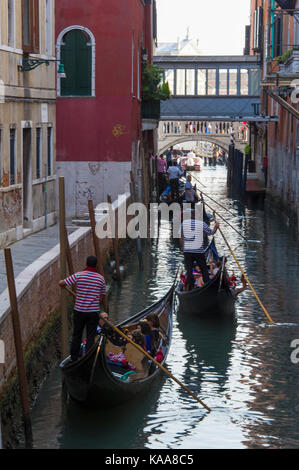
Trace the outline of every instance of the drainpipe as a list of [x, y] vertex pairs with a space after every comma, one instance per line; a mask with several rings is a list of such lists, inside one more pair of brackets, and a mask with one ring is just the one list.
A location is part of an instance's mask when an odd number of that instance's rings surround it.
[[45, 176], [44, 193], [44, 197], [45, 215], [45, 228], [47, 228], [47, 164], [45, 164]]

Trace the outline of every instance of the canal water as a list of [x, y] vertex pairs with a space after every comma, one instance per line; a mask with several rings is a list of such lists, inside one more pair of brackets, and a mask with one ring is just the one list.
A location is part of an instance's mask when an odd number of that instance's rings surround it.
[[[295, 238], [281, 222], [281, 218], [261, 209], [248, 209], [238, 202], [227, 198], [226, 185], [226, 171], [224, 167], [204, 167], [203, 172], [194, 174], [207, 187], [197, 186], [231, 210], [232, 214], [206, 200], [212, 206], [247, 238], [247, 242], [222, 221], [221, 226], [239, 261], [274, 322], [270, 324], [250, 289], [241, 294], [237, 302], [234, 322], [217, 323], [185, 316], [177, 309], [175, 313], [172, 345], [167, 362], [167, 369], [212, 409], [210, 414], [166, 375], [158, 380], [149, 394], [139, 397], [138, 401], [108, 410], [87, 410], [72, 402], [65, 404], [61, 397], [61, 379], [59, 370], [55, 369], [44, 383], [32, 413], [34, 444], [35, 449], [145, 449], [284, 448], [299, 448], [299, 364], [293, 364], [291, 343], [299, 337], [299, 253]], [[137, 256], [128, 261], [128, 275], [119, 286], [114, 287], [110, 303], [111, 320], [116, 323], [160, 299], [170, 287], [182, 258], [177, 241], [171, 239], [171, 224], [167, 223], [161, 227], [160, 238], [144, 248], [144, 270], [140, 273]], [[237, 275], [240, 285], [240, 273], [221, 236], [217, 233], [216, 240], [219, 251], [227, 256], [229, 269]]]

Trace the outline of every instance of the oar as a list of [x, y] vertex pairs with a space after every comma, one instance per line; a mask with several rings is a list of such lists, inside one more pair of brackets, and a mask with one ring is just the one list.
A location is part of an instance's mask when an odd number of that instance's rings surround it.
[[178, 384], [186, 391], [197, 401], [205, 408], [210, 412], [212, 410], [206, 405], [194, 394], [183, 384], [177, 379], [163, 366], [157, 361], [146, 351], [132, 340], [120, 330], [115, 326], [110, 323], [107, 319], [103, 320], [115, 331], [121, 336], [129, 342], [137, 349], [141, 352], [146, 356], [156, 365]]
[[258, 302], [266, 316], [270, 323], [273, 323], [273, 321], [268, 312], [262, 303], [255, 290], [252, 285], [241, 266], [228, 242], [221, 229], [219, 227], [218, 231], [219, 230], [222, 236], [232, 255], [242, 273], [244, 277], [251, 289]]
[[[217, 201], [213, 199], [213, 198], [202, 191], [200, 192], [217, 204], [233, 216], [235, 217], [235, 214], [234, 214], [228, 209]], [[193, 178], [201, 184], [203, 184], [193, 175], [191, 175]]]
[[228, 225], [246, 241], [247, 241], [246, 237], [245, 237], [234, 227], [223, 217], [212, 208], [209, 204], [204, 201], [204, 204], [208, 207], [216, 214]]

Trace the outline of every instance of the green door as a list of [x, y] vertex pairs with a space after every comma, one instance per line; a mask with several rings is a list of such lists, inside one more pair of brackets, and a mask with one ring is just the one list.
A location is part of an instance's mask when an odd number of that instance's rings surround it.
[[92, 92], [91, 81], [92, 81], [91, 76], [92, 50], [89, 37], [82, 30], [72, 30], [64, 35], [64, 44], [61, 48], [61, 61], [65, 67], [66, 78], [61, 80], [61, 96], [91, 96]]

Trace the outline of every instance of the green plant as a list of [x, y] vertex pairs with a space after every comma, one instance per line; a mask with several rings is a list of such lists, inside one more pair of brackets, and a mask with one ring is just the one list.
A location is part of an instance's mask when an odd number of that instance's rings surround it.
[[251, 152], [251, 146], [250, 145], [246, 145], [244, 151], [245, 155], [249, 155]]
[[171, 95], [169, 86], [168, 82], [163, 82], [163, 69], [152, 64], [145, 66], [142, 75], [142, 99], [146, 101], [149, 100], [165, 100], [169, 99]]
[[293, 48], [288, 50], [281, 56], [278, 56], [276, 59], [277, 64], [283, 64], [290, 58], [292, 54], [294, 49]]

